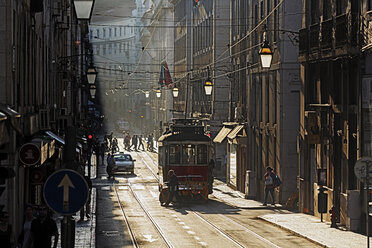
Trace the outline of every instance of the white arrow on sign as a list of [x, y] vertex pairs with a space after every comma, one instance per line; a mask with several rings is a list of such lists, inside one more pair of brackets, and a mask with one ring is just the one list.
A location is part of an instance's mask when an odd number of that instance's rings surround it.
[[72, 184], [72, 183], [68, 175], [66, 173], [65, 175], [59, 184], [58, 187], [63, 187], [63, 199], [64, 211], [68, 211], [69, 205], [69, 187], [74, 188], [76, 187]]
[[152, 235], [143, 235], [146, 239], [147, 241], [151, 243], [157, 240], [158, 239], [154, 239], [153, 240]]

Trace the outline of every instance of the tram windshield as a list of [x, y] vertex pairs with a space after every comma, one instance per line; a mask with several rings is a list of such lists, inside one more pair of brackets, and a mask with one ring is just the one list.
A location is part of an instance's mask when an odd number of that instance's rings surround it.
[[169, 148], [169, 164], [180, 164], [184, 165], [197, 164], [206, 164], [207, 162], [207, 145], [201, 144], [199, 145], [186, 144], [182, 145], [170, 145]]

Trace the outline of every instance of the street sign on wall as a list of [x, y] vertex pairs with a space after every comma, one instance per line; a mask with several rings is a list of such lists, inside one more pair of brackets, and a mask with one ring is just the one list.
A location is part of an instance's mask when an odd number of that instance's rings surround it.
[[[356, 163], [354, 168], [354, 172], [357, 178], [361, 181], [366, 181], [368, 177], [369, 181], [370, 180], [372, 179], [372, 158], [370, 157], [361, 157]], [[369, 171], [367, 175], [367, 166]]]
[[41, 152], [39, 148], [36, 144], [32, 143], [26, 143], [20, 148], [19, 153], [19, 158], [21, 162], [25, 165], [30, 166], [37, 164], [40, 160], [41, 156]]
[[80, 174], [72, 170], [64, 169], [56, 172], [49, 176], [47, 180], [44, 185], [44, 197], [45, 201], [50, 208], [54, 211], [61, 214], [65, 215], [69, 215], [75, 213], [81, 209], [85, 204], [88, 198], [89, 190], [88, 186], [85, 179]]

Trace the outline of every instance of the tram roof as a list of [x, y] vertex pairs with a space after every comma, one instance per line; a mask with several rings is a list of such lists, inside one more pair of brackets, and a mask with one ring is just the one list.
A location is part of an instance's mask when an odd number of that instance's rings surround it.
[[198, 134], [192, 133], [168, 133], [170, 134], [165, 134], [160, 137], [158, 141], [199, 141], [211, 141], [211, 139], [207, 136], [208, 135], [196, 133]]

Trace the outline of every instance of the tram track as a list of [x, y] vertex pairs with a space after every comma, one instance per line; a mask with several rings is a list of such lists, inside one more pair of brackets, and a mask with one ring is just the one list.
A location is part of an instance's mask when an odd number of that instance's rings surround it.
[[[227, 221], [243, 230], [251, 235], [269, 245], [264, 247], [272, 247], [279, 248], [281, 247], [273, 243], [269, 240], [265, 238], [257, 233], [246, 227], [234, 220], [226, 216], [221, 214], [216, 214], [220, 217], [223, 218]], [[190, 209], [194, 215], [196, 215], [198, 218], [212, 226], [219, 231], [219, 233], [226, 237], [226, 238], [230, 240], [240, 247], [246, 247], [246, 246], [242, 244], [235, 239], [228, 233], [224, 231], [219, 227], [214, 224], [209, 220], [203, 217], [203, 216], [192, 209]]]
[[[135, 192], [130, 184], [120, 184], [120, 186], [126, 186], [129, 190], [134, 198], [154, 227], [156, 231], [162, 239], [163, 240], [166, 247], [172, 248], [174, 247], [171, 243], [165, 236], [161, 228], [156, 222], [144, 205], [141, 201], [138, 196]], [[123, 205], [121, 200], [120, 199], [117, 188], [120, 187], [116, 184], [112, 184], [115, 190], [116, 196], [118, 200], [120, 208], [130, 235], [133, 245], [134, 248], [140, 247], [136, 238], [135, 233], [134, 233], [127, 215], [125, 213]]]
[[[265, 243], [270, 247], [280, 248], [280, 246], [278, 246], [262, 236], [243, 225], [232, 219], [222, 214], [217, 214], [222, 218], [223, 218], [246, 232]], [[223, 236], [235, 244], [239, 247], [247, 247], [243, 244], [242, 244], [235, 239], [228, 233], [217, 226], [197, 212], [191, 208], [188, 209], [197, 217], [204, 222], [211, 226], [216, 230]], [[143, 153], [137, 153], [137, 154], [146, 165], [158, 181], [158, 177], [155, 175], [142, 154]], [[146, 152], [146, 155], [152, 160], [153, 160], [152, 156], [151, 158]]]
[[131, 227], [127, 216], [124, 210], [124, 208], [119, 196], [117, 188], [118, 187], [114, 182], [113, 185], [115, 192], [119, 205], [121, 212], [125, 221], [125, 224], [128, 230], [134, 248], [139, 248], [139, 246], [137, 240]]
[[[145, 159], [143, 153], [139, 152], [136, 152], [136, 155], [141, 158], [142, 161], [146, 166], [154, 177], [155, 177], [157, 181], [159, 181], [159, 177], [157, 173], [153, 171], [152, 167], [149, 164]], [[153, 160], [153, 158], [148, 155], [146, 151], [144, 154], [146, 154], [148, 158], [149, 157], [152, 162]]]

